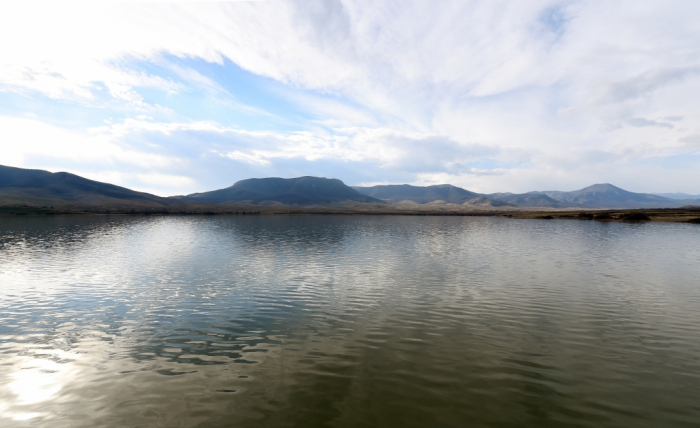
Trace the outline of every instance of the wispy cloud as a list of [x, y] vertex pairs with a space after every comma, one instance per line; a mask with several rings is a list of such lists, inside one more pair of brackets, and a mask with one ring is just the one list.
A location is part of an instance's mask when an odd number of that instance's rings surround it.
[[[671, 166], [679, 156], [695, 156], [692, 136], [699, 132], [700, 101], [690, 95], [700, 92], [700, 40], [696, 30], [700, 10], [693, 1], [608, 2], [603, 0], [503, 2], [479, 1], [425, 1], [314, 0], [270, 2], [39, 2], [3, 2], [0, 10], [0, 54], [0, 113], [14, 140], [23, 142], [0, 152], [0, 162], [91, 172], [93, 163], [123, 182], [165, 193], [216, 185], [250, 174], [339, 173], [356, 182], [401, 180], [426, 183], [440, 180], [474, 186], [487, 191], [533, 189], [546, 183], [547, 173], [562, 183], [643, 179], [653, 161], [670, 177], [678, 175]], [[496, 166], [488, 169], [472, 165], [487, 158]], [[683, 191], [699, 193], [688, 185]]]
[[648, 127], [652, 126], [655, 127], [668, 128], [670, 129], [674, 127], [674, 125], [670, 123], [666, 122], [661, 122], [647, 119], [638, 117], [634, 117], [636, 118], [631, 118], [627, 120], [628, 124], [635, 127]]

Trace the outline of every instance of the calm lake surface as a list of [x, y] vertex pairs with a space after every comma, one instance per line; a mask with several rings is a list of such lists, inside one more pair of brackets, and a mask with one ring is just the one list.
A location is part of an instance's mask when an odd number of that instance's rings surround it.
[[663, 427], [700, 427], [700, 226], [685, 224], [628, 224], [565, 220], [522, 220], [469, 217], [295, 216], [121, 217], [0, 218], [0, 427], [14, 427]]

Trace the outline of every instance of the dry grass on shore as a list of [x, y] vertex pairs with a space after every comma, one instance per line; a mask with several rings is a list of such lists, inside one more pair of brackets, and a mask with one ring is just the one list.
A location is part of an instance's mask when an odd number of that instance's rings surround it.
[[398, 215], [421, 216], [493, 216], [517, 219], [554, 219], [587, 220], [613, 222], [620, 221], [688, 222], [700, 224], [700, 207], [693, 207], [670, 209], [577, 210], [536, 209], [519, 207], [496, 208], [488, 207], [438, 206], [427, 204], [408, 207], [395, 204], [365, 204], [350, 203], [346, 204], [322, 205], [298, 207], [294, 206], [214, 205], [194, 205], [186, 207], [165, 208], [161, 207], [95, 206], [90, 205], [56, 208], [47, 206], [41, 207], [21, 205], [0, 207], [0, 216], [40, 216], [63, 215]]
[[560, 211], [535, 211], [503, 214], [502, 216], [510, 218], [531, 219], [567, 219], [576, 220], [613, 221], [633, 221], [640, 222], [644, 221], [665, 222], [687, 222], [700, 224], [700, 207], [690, 207], [692, 208], [658, 209], [634, 209], [612, 210]]

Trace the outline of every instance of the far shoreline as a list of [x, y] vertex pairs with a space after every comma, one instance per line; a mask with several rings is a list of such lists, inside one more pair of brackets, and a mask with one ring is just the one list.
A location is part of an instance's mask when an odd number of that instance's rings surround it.
[[588, 220], [604, 222], [667, 222], [700, 224], [700, 207], [644, 209], [599, 209], [573, 210], [569, 209], [499, 210], [417, 209], [384, 208], [332, 207], [315, 206], [303, 207], [274, 207], [240, 206], [226, 208], [218, 207], [214, 208], [188, 209], [149, 207], [94, 207], [88, 206], [59, 208], [25, 206], [0, 206], [0, 217], [100, 216], [110, 215], [125, 216], [239, 216], [262, 215], [268, 216], [291, 215], [334, 215], [407, 216], [447, 216], [470, 217], [497, 217], [515, 219], [566, 220]]

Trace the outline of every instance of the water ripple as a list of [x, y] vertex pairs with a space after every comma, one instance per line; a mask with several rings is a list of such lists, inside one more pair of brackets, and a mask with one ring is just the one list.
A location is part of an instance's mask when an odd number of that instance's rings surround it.
[[488, 218], [299, 216], [293, 217], [60, 217], [49, 219], [3, 219], [0, 225], [0, 401], [1, 426], [89, 427], [344, 426], [493, 426], [582, 426], [692, 426], [700, 417], [700, 227], [682, 224], [608, 224], [596, 222], [518, 220]]

